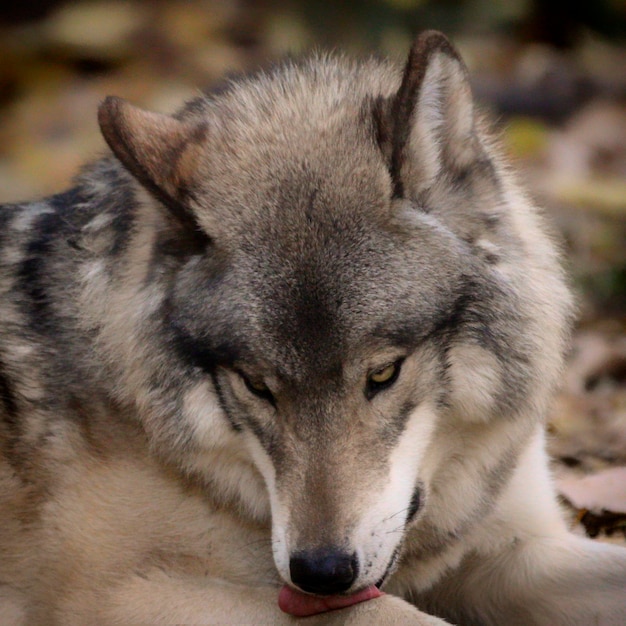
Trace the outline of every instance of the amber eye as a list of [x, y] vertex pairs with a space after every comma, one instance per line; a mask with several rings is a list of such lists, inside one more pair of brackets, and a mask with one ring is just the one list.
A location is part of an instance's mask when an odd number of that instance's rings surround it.
[[380, 384], [388, 382], [396, 373], [396, 363], [387, 366], [381, 369], [370, 374], [369, 381], [376, 384]]
[[268, 387], [265, 383], [259, 380], [253, 380], [249, 378], [240, 371], [239, 374], [243, 380], [248, 390], [253, 394], [273, 404], [274, 404], [274, 397], [272, 393]]
[[396, 381], [399, 375], [403, 359], [400, 359], [395, 362], [373, 371], [368, 375], [366, 393], [369, 399], [370, 398], [380, 391], [389, 387]]
[[260, 381], [253, 381], [245, 378], [247, 386], [254, 392], [257, 393], [268, 393], [269, 389], [266, 384]]

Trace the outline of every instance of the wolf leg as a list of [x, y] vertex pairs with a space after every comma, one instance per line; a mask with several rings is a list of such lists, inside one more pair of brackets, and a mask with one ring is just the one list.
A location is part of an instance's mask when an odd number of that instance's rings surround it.
[[518, 593], [523, 592], [532, 614], [538, 624], [565, 624], [609, 626], [623, 626], [626, 622], [626, 549], [605, 544], [568, 534], [561, 539], [538, 540], [521, 549], [506, 567], [510, 568], [511, 584], [518, 586]]
[[492, 519], [486, 522], [474, 557], [468, 557], [458, 580], [468, 607], [479, 607], [484, 623], [531, 626], [623, 626], [626, 622], [626, 549], [597, 542], [571, 534], [564, 523], [552, 487], [541, 433], [522, 456], [517, 470]]
[[[215, 580], [193, 580], [168, 577], [164, 572], [154, 573], [145, 577], [135, 576], [108, 593], [99, 607], [85, 607], [76, 611], [74, 606], [71, 611], [74, 615], [81, 613], [76, 625], [97, 624], [101, 626], [125, 626], [148, 623], [155, 626], [177, 624], [270, 624], [274, 626], [291, 625], [302, 623], [309, 626], [372, 625], [380, 626], [401, 624], [420, 626], [446, 626], [446, 622], [421, 612], [404, 600], [388, 594], [347, 608], [300, 619], [284, 614], [277, 606], [278, 589], [269, 586], [257, 587], [240, 586]], [[69, 626], [74, 624], [71, 619], [62, 622]]]
[[461, 564], [428, 591], [410, 593], [417, 606], [448, 618], [462, 626], [624, 626], [626, 622], [626, 549], [576, 536], [569, 532], [562, 518], [551, 483], [542, 434], [540, 430], [519, 460], [518, 467], [495, 511], [480, 524], [472, 537], [467, 538], [468, 550]]
[[[626, 549], [616, 546], [601, 543], [569, 534], [561, 536], [530, 539], [515, 544], [495, 558], [473, 557], [464, 564], [458, 575], [444, 585], [450, 593], [451, 585], [459, 591], [465, 610], [460, 611], [460, 623], [517, 626], [623, 626], [626, 622]], [[446, 592], [442, 587], [437, 594], [440, 600], [444, 599]]]

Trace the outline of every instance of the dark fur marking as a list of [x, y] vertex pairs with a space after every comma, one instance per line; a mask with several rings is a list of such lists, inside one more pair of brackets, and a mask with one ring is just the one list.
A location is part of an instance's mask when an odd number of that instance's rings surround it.
[[400, 88], [392, 105], [392, 120], [393, 118], [391, 173], [394, 184], [394, 190], [393, 194], [396, 199], [404, 196], [404, 187], [401, 177], [401, 171], [405, 155], [406, 146], [408, 142], [414, 113], [419, 96], [419, 90], [426, 72], [425, 53], [423, 41], [421, 37], [412, 48], [405, 68]]
[[497, 214], [483, 213], [478, 215], [485, 229], [492, 232], [497, 230], [501, 224], [502, 220], [501, 216]]
[[49, 259], [53, 246], [57, 240], [57, 232], [62, 228], [63, 224], [61, 217], [55, 213], [47, 213], [40, 216], [33, 228], [34, 236], [27, 245], [25, 257], [17, 273], [23, 290], [28, 298], [25, 308], [25, 312], [28, 317], [33, 328], [45, 334], [57, 326], [54, 324], [53, 297], [50, 292], [51, 284], [47, 276]]
[[460, 291], [452, 307], [449, 311], [445, 311], [441, 317], [435, 324], [430, 336], [441, 338], [444, 340], [444, 346], [447, 346], [452, 335], [460, 329], [469, 308], [476, 300], [473, 294], [472, 284], [471, 280], [465, 280], [463, 288]]
[[[502, 342], [503, 338], [498, 336], [494, 330], [502, 312], [491, 309], [490, 304], [494, 301], [507, 302], [507, 297], [497, 293], [497, 287], [494, 283], [480, 282], [469, 276], [464, 276], [462, 286], [450, 311], [442, 317], [436, 326], [432, 334], [442, 337], [447, 345], [454, 336], [462, 334], [464, 338], [471, 338], [480, 346], [492, 352], [499, 357], [502, 352]], [[510, 309], [506, 311], [510, 316], [515, 317], [515, 313]], [[511, 346], [507, 345], [505, 350], [512, 350]]]
[[411, 414], [417, 406], [418, 402], [410, 401], [403, 405], [394, 417], [392, 429], [394, 443], [398, 439], [406, 427], [407, 422]]
[[[341, 372], [341, 339], [336, 323], [339, 306], [338, 293], [333, 293], [324, 285], [320, 283], [320, 269], [313, 263], [303, 263], [292, 288], [284, 292], [281, 296], [282, 301], [275, 312], [267, 312], [273, 316], [272, 322], [284, 345], [292, 345], [296, 354], [313, 370], [319, 372]], [[283, 311], [288, 311], [289, 315], [285, 317]]]
[[389, 99], [379, 96], [371, 102], [371, 118], [373, 122], [373, 129], [376, 142], [384, 157], [392, 179], [395, 181], [391, 168], [392, 130], [389, 112]]
[[463, 64], [458, 55], [444, 36], [439, 33], [431, 31], [427, 31], [420, 36], [412, 47], [405, 67], [400, 88], [392, 104], [391, 114], [393, 122], [391, 169], [392, 178], [394, 182], [394, 198], [404, 198], [404, 187], [401, 177], [401, 169], [406, 156], [405, 154], [422, 85], [429, 63], [430, 57], [437, 52], [446, 54]]
[[274, 460], [276, 465], [279, 466], [282, 455], [275, 439], [271, 432], [260, 424], [249, 412], [242, 415], [242, 419], [248, 429], [253, 433], [269, 456]]
[[0, 205], [0, 245], [2, 245], [6, 239], [10, 237], [9, 230], [9, 224], [18, 213], [22, 205], [14, 205], [6, 204], [4, 205]]
[[232, 367], [239, 357], [239, 352], [235, 347], [225, 343], [218, 346], [211, 346], [205, 341], [194, 337], [187, 332], [175, 321], [170, 319], [169, 324], [170, 335], [176, 352], [180, 359], [189, 366], [197, 368], [212, 376], [218, 367]]
[[80, 188], [73, 188], [64, 193], [55, 195], [48, 199], [48, 206], [54, 211], [42, 213], [34, 220], [31, 228], [30, 239], [25, 246], [24, 258], [17, 270], [17, 275], [22, 291], [26, 297], [22, 302], [23, 311], [29, 320], [32, 328], [44, 335], [64, 327], [64, 321], [60, 319], [54, 305], [56, 298], [55, 290], [59, 280], [72, 282], [72, 264], [67, 264], [66, 269], [67, 275], [60, 276], [54, 258], [63, 254], [68, 260], [77, 258], [76, 253], [82, 251], [81, 240], [81, 230], [84, 225], [94, 214], [103, 209]]
[[[444, 354], [444, 369], [442, 379], [444, 385], [448, 387], [450, 374], [447, 354], [455, 344], [473, 344], [491, 353], [499, 361], [502, 372], [506, 373], [494, 399], [494, 413], [517, 415], [522, 408], [529, 384], [525, 371], [529, 363], [529, 357], [520, 342], [520, 338], [511, 333], [510, 326], [502, 327], [501, 320], [505, 315], [511, 324], [520, 328], [524, 327], [523, 320], [519, 319], [519, 313], [509, 301], [508, 295], [500, 292], [500, 287], [494, 282], [479, 282], [470, 276], [465, 276], [453, 307], [438, 321], [430, 337], [439, 344]], [[442, 410], [449, 408], [449, 399], [443, 396], [438, 404]], [[495, 307], [494, 302], [510, 304], [504, 309]]]
[[8, 427], [11, 434], [15, 436], [19, 435], [19, 428], [18, 415], [19, 409], [17, 399], [12, 382], [6, 370], [6, 364], [0, 359], [0, 404], [3, 408], [3, 413], [2, 417], [4, 422]]
[[426, 327], [421, 319], [414, 319], [401, 321], [395, 327], [392, 322], [387, 322], [373, 331], [373, 335], [385, 340], [390, 344], [398, 348], [405, 349], [407, 353], [413, 352], [430, 334], [430, 329]]
[[[127, 249], [134, 222], [134, 210], [136, 203], [134, 196], [130, 189], [124, 187], [118, 192], [119, 196], [112, 205], [114, 211], [114, 217], [110, 224], [115, 234], [112, 247], [109, 251], [111, 255], [116, 256]], [[125, 210], [121, 211], [115, 207], [124, 207]]]
[[210, 375], [220, 407], [226, 416], [229, 423], [232, 429], [237, 432], [242, 432], [242, 426], [235, 419], [228, 409], [223, 390], [216, 372], [214, 370]]
[[[49, 205], [56, 211], [54, 212], [62, 213], [66, 211], [70, 208], [85, 202], [85, 198], [83, 190], [79, 187], [75, 187], [63, 192], [55, 195], [49, 198]], [[70, 219], [76, 216], [73, 214], [68, 214], [66, 218]]]
[[[82, 227], [97, 215], [107, 214], [111, 219], [106, 226], [112, 233], [111, 246], [107, 251], [108, 255], [115, 256], [127, 249], [127, 245], [135, 222], [135, 209], [137, 204], [129, 175], [114, 158], [103, 159], [84, 171], [78, 181], [83, 195], [75, 197], [74, 204], [69, 204], [59, 210], [71, 209], [71, 216], [76, 218], [76, 228], [74, 233], [68, 237], [67, 242], [74, 251], [85, 252], [89, 251], [89, 246], [84, 244], [83, 237], [90, 235], [82, 231]], [[104, 191], [91, 189], [94, 180], [99, 180]]]
[[409, 524], [415, 517], [417, 513], [423, 504], [422, 491], [422, 487], [419, 483], [414, 489], [410, 502], [407, 514], [406, 524]]
[[174, 228], [172, 232], [168, 231], [166, 235], [160, 237], [154, 245], [152, 266], [156, 267], [158, 264], [158, 259], [162, 257], [172, 257], [182, 260], [188, 259], [189, 257], [204, 253], [211, 244], [211, 239], [203, 232], [199, 228], [191, 229]]

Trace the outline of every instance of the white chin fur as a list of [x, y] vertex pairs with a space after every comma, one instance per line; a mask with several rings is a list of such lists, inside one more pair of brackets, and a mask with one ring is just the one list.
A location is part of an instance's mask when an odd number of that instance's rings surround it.
[[380, 489], [371, 489], [372, 496], [370, 506], [364, 508], [367, 512], [360, 522], [353, 536], [353, 540], [361, 566], [358, 585], [375, 583], [384, 575], [394, 552], [403, 538], [408, 510], [420, 473], [420, 463], [428, 446], [434, 429], [436, 414], [430, 403], [425, 403], [415, 409], [409, 417], [405, 428], [389, 458], [389, 471]]

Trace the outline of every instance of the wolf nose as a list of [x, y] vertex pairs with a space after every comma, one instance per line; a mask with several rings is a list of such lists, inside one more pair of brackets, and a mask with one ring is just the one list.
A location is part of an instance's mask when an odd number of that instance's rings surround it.
[[299, 552], [293, 555], [290, 560], [290, 574], [292, 582], [304, 591], [321, 595], [330, 595], [340, 593], [350, 588], [357, 577], [358, 571], [358, 562], [355, 554], [349, 555], [334, 549], [325, 549], [308, 552]]

